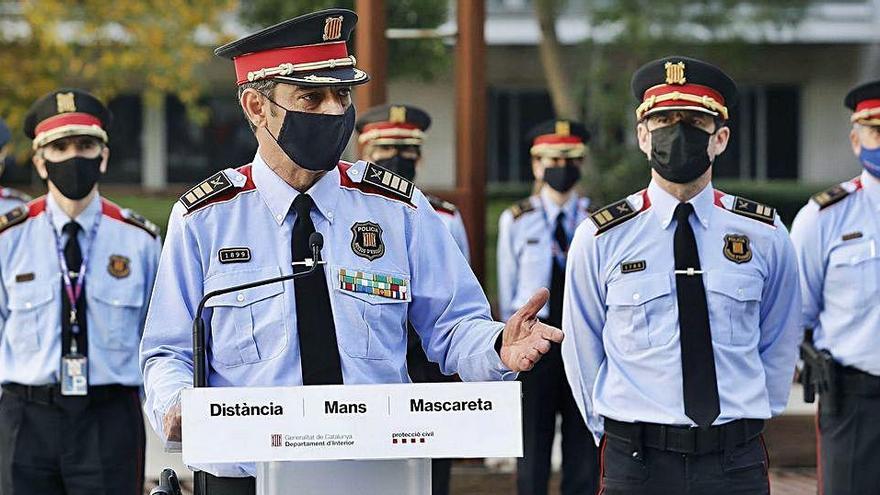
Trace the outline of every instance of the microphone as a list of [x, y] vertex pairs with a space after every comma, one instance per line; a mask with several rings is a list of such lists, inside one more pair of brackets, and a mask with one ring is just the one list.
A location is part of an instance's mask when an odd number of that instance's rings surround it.
[[[285, 275], [215, 290], [204, 295], [200, 301], [193, 322], [193, 362], [194, 366], [193, 385], [198, 388], [207, 386], [207, 361], [205, 339], [205, 325], [202, 316], [206, 303], [212, 298], [232, 292], [240, 291], [284, 281], [292, 280], [310, 275], [316, 271], [320, 265], [326, 264], [321, 258], [320, 252], [323, 246], [323, 236], [318, 232], [313, 232], [309, 238], [309, 243], [312, 253], [312, 258], [308, 258], [303, 261], [290, 263], [294, 268], [293, 273]], [[298, 272], [295, 271], [297, 266], [306, 266], [306, 270]]]
[[160, 474], [159, 482], [159, 486], [153, 489], [150, 493], [150, 495], [181, 495], [181, 488], [176, 474], [174, 470], [166, 467]]

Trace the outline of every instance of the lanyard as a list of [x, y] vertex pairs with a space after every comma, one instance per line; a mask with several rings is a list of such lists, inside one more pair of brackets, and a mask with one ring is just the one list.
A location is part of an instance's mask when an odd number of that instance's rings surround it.
[[[47, 207], [46, 212], [55, 240], [57, 256], [62, 273], [62, 278], [64, 287], [70, 306], [70, 318], [71, 330], [74, 335], [78, 334], [80, 330], [76, 306], [79, 299], [82, 294], [89, 259], [91, 251], [95, 243], [95, 238], [102, 214], [98, 214], [90, 230], [89, 237], [89, 247], [83, 254], [82, 262], [77, 276], [76, 285], [74, 286], [70, 276], [69, 268], [65, 259], [60, 237], [55, 228], [51, 212]], [[71, 338], [71, 351], [76, 354], [76, 338]]]

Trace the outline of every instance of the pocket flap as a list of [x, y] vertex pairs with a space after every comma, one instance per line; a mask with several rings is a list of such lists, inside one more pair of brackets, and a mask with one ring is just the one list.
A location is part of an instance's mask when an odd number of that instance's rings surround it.
[[97, 291], [90, 296], [99, 301], [112, 306], [125, 307], [142, 307], [144, 300], [144, 296], [142, 290], [118, 290], [114, 291]]
[[[243, 307], [280, 294], [284, 291], [283, 285], [280, 281], [251, 288], [234, 291], [213, 297], [206, 302], [205, 307]], [[281, 271], [279, 267], [264, 267], [253, 269], [228, 272], [216, 274], [205, 281], [205, 294], [219, 290], [281, 276]]]
[[336, 292], [365, 301], [370, 304], [385, 304], [406, 303], [411, 301], [411, 287], [409, 278], [402, 274], [386, 272], [381, 273], [375, 272], [367, 272], [335, 266], [332, 268], [333, 286]]
[[649, 274], [630, 278], [628, 275], [624, 280], [609, 284], [605, 303], [609, 306], [637, 306], [662, 296], [667, 295], [671, 292], [671, 286], [669, 275], [665, 274]]
[[9, 291], [9, 296], [8, 307], [12, 310], [27, 310], [36, 308], [45, 305], [54, 299], [57, 292], [61, 290], [60, 284], [24, 284]]
[[711, 271], [704, 274], [704, 278], [707, 290], [725, 295], [731, 298], [741, 301], [761, 301], [763, 288], [763, 279], [753, 275], [741, 273]]
[[829, 265], [834, 266], [856, 265], [877, 256], [876, 255], [872, 239], [864, 242], [860, 242], [855, 244], [846, 244], [832, 250], [829, 255]]

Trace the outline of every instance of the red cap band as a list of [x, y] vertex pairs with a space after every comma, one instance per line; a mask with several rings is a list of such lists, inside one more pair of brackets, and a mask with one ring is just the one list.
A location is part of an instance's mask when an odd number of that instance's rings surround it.
[[[659, 96], [676, 93], [686, 94], [698, 97], [708, 96], [724, 107], [725, 101], [721, 94], [709, 87], [696, 84], [672, 85], [666, 84], [662, 84], [653, 87], [646, 90], [643, 97], [643, 102], [654, 96]], [[702, 106], [692, 101], [676, 99], [665, 100], [654, 105], [650, 110], [663, 107]], [[706, 107], [708, 110], [717, 111], [716, 109]]]
[[868, 110], [880, 107], [880, 99], [868, 99], [860, 102], [856, 105], [855, 112], [859, 112], [864, 110]]
[[567, 136], [555, 134], [547, 134], [545, 135], [541, 135], [535, 138], [533, 142], [534, 145], [543, 144], [570, 144], [574, 145], [579, 144], [583, 144], [583, 140], [580, 137], [568, 135]]
[[248, 74], [263, 69], [276, 67], [282, 64], [299, 64], [316, 63], [345, 58], [349, 56], [345, 40], [336, 42], [301, 46], [279, 48], [247, 54], [233, 58], [236, 72], [237, 84], [241, 84], [249, 82]]
[[87, 126], [95, 126], [103, 128], [101, 120], [94, 115], [83, 113], [72, 112], [70, 113], [64, 113], [47, 118], [38, 124], [35, 129], [35, 136], [57, 128], [70, 125]]

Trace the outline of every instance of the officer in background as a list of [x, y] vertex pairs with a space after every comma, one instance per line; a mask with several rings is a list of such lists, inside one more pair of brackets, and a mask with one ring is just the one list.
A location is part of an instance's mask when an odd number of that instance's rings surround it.
[[145, 438], [139, 395], [142, 379], [137, 364], [138, 346], [147, 303], [158, 264], [161, 242], [155, 225], [101, 197], [98, 191], [98, 179], [106, 171], [109, 154], [107, 130], [112, 114], [96, 97], [79, 89], [63, 89], [47, 94], [34, 103], [25, 118], [24, 133], [33, 140], [35, 171], [48, 182], [49, 193], [0, 217], [0, 379], [0, 493], [7, 495], [78, 495], [142, 493]]
[[[358, 142], [363, 146], [361, 157], [397, 174], [411, 182], [415, 180], [416, 173], [422, 164], [422, 144], [427, 130], [431, 124], [431, 116], [422, 109], [410, 105], [386, 104], [369, 109], [357, 121]], [[469, 260], [469, 245], [462, 216], [454, 204], [431, 194], [424, 193], [432, 207], [439, 215], [450, 232], [463, 255]]]
[[773, 208], [716, 190], [711, 185], [712, 163], [726, 149], [731, 133], [726, 123], [737, 96], [736, 84], [716, 66], [686, 57], [670, 56], [646, 64], [633, 75], [632, 90], [641, 103], [636, 110], [638, 144], [653, 170], [648, 188], [597, 211], [577, 230], [569, 253], [562, 324], [567, 336], [562, 350], [567, 375], [577, 402], [598, 443], [601, 438], [602, 488], [604, 494], [769, 494], [766, 453], [761, 435], [765, 420], [784, 411], [790, 390], [800, 332], [797, 262], [789, 236]]
[[880, 327], [880, 312], [873, 299], [880, 291], [880, 255], [877, 251], [880, 228], [876, 221], [880, 205], [880, 80], [857, 86], [845, 96], [845, 104], [852, 112], [850, 138], [852, 149], [864, 169], [860, 176], [816, 195], [798, 214], [792, 227], [792, 237], [799, 259], [804, 328], [812, 329], [815, 348], [831, 352], [834, 381], [820, 397], [817, 434], [819, 438], [818, 461], [820, 492], [831, 495], [876, 493], [880, 480], [880, 429], [877, 422], [880, 412], [880, 339], [877, 332]]
[[[0, 187], [0, 213], [4, 213], [16, 207], [28, 202], [32, 199], [29, 195], [9, 187]], [[1, 117], [0, 119], [0, 176], [4, 172], [7, 161], [11, 159], [10, 150], [11, 132]]]
[[[405, 178], [368, 162], [349, 163], [338, 161], [356, 125], [350, 86], [367, 82], [369, 76], [357, 68], [345, 45], [358, 17], [349, 10], [331, 9], [294, 18], [216, 49], [215, 54], [234, 59], [241, 106], [260, 146], [251, 165], [218, 172], [182, 196], [172, 210], [167, 237], [146, 322], [140, 357], [145, 379], [146, 411], [152, 425], [167, 441], [180, 441], [180, 391], [193, 385], [192, 322], [201, 297], [211, 291], [288, 274], [313, 256], [309, 238], [318, 231], [325, 240], [321, 257], [328, 261], [309, 276], [217, 297], [207, 302], [209, 386], [282, 386], [408, 382], [406, 366], [406, 324], [411, 323], [425, 343], [426, 354], [446, 374], [458, 373], [465, 381], [515, 379], [516, 372], [529, 370], [562, 336], [562, 331], [539, 322], [535, 315], [549, 297], [544, 288], [505, 324], [493, 321], [485, 295], [453, 239], [424, 195]], [[253, 463], [197, 466], [197, 493], [246, 495], [255, 491]]]
[[[577, 226], [588, 217], [591, 201], [576, 191], [590, 135], [581, 123], [562, 120], [552, 120], [539, 124], [528, 133], [536, 193], [507, 209], [500, 217], [497, 252], [499, 303], [502, 318], [507, 318], [540, 287], [550, 287], [550, 302], [537, 315], [550, 326], [561, 326], [565, 268], [569, 244]], [[524, 456], [518, 459], [517, 476], [518, 493], [522, 495], [547, 494], [557, 415], [561, 416], [562, 450], [563, 455], [561, 489], [563, 495], [594, 494], [598, 485], [597, 450], [576, 405], [564, 372], [559, 346], [553, 346], [545, 359], [530, 372], [521, 377], [523, 389], [523, 426]]]
[[[369, 109], [357, 121], [358, 142], [362, 145], [361, 159], [374, 163], [412, 182], [422, 163], [422, 144], [431, 122], [430, 114], [414, 106], [398, 104], [386, 104]], [[427, 358], [420, 337], [412, 326], [408, 324], [407, 369], [410, 379], [415, 383], [455, 382], [454, 376], [443, 374], [438, 365]], [[454, 204], [427, 193], [422, 193], [443, 221], [465, 258], [469, 260], [469, 248], [463, 220]], [[432, 459], [432, 495], [448, 495], [452, 459]]]

